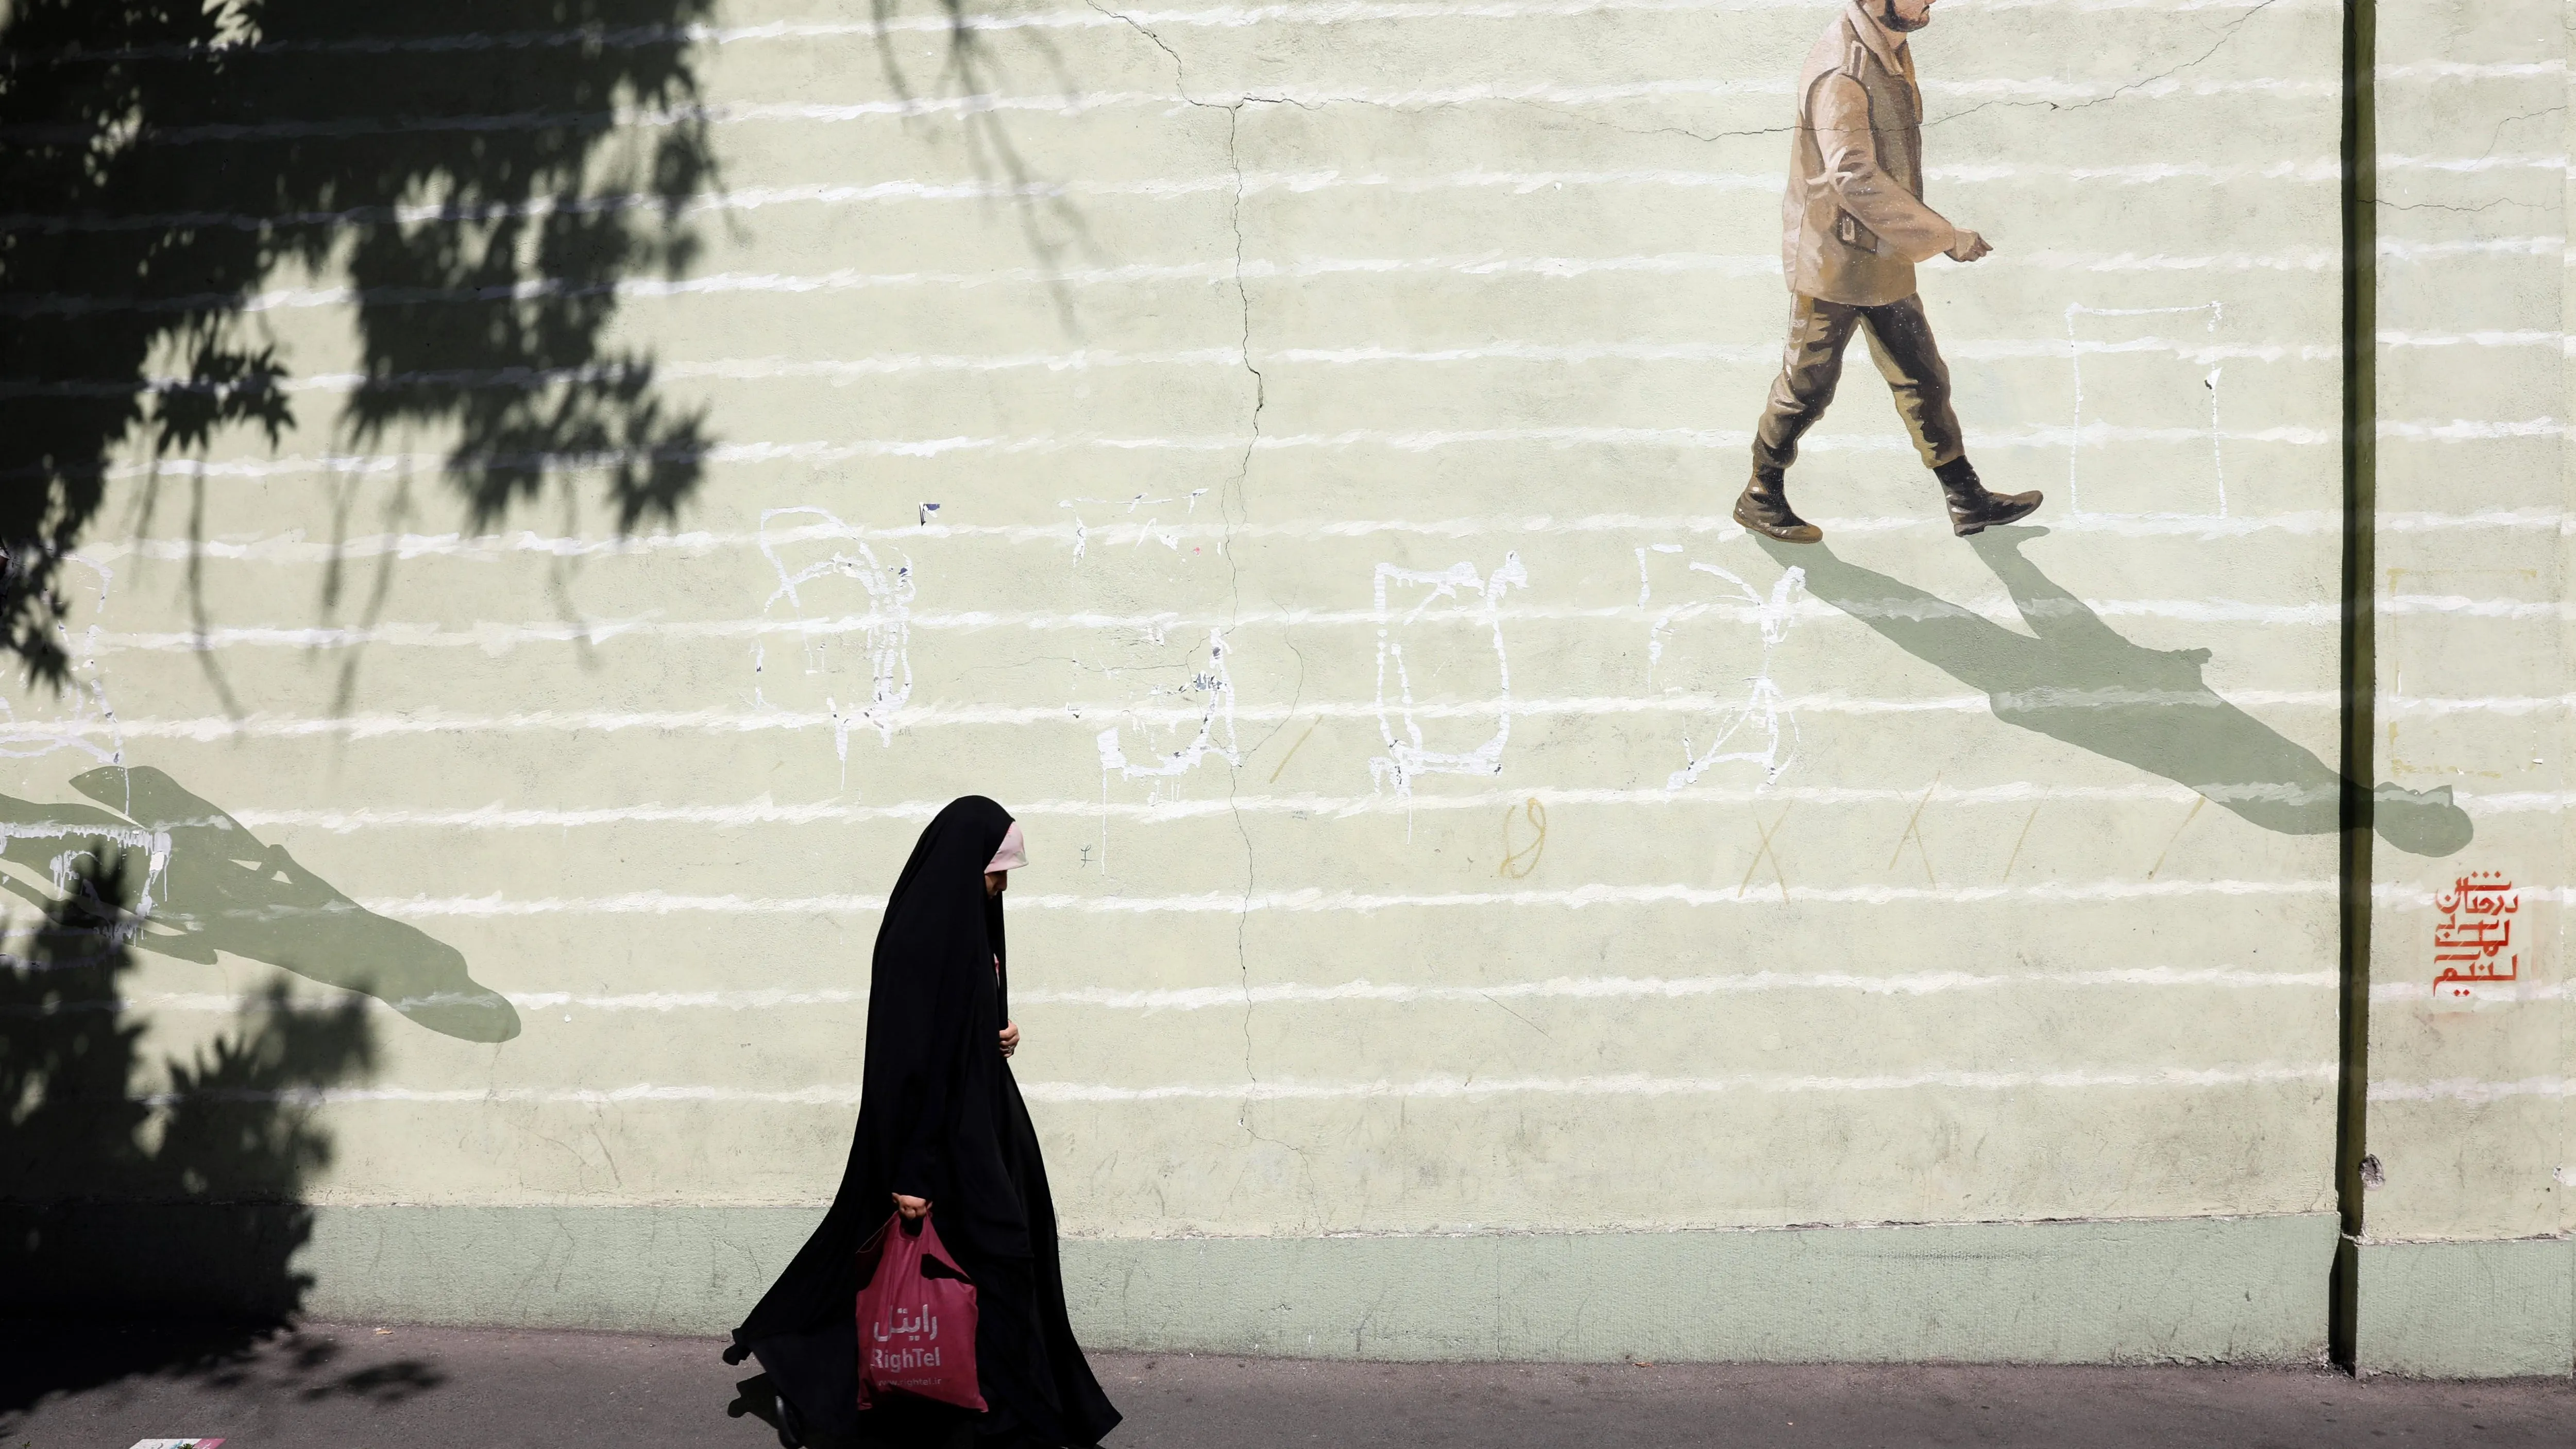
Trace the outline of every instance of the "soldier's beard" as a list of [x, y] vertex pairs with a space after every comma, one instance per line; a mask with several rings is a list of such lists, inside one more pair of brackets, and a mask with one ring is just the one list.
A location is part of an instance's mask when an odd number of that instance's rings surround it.
[[1921, 19], [1909, 20], [1899, 14], [1892, 0], [1883, 0], [1880, 22], [1889, 30], [1896, 33], [1908, 33], [1922, 29], [1931, 22], [1928, 11]]

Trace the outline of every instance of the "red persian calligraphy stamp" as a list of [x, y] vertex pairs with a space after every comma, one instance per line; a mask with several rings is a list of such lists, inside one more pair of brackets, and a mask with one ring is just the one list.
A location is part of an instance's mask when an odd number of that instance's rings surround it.
[[2514, 883], [2498, 872], [2472, 872], [2457, 878], [2453, 890], [2436, 896], [2438, 917], [2434, 937], [2434, 962], [2438, 970], [2432, 987], [2436, 1000], [2470, 998], [2481, 987], [2514, 982], [2518, 977], [2519, 953], [2512, 951], [2512, 923], [2520, 904]]

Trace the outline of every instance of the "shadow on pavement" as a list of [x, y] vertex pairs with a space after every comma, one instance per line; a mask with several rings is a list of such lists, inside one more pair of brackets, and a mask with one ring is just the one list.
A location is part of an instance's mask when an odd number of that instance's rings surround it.
[[74, 1396], [112, 1384], [143, 1378], [180, 1381], [229, 1396], [283, 1398], [304, 1406], [345, 1399], [383, 1407], [398, 1406], [444, 1386], [449, 1378], [433, 1360], [410, 1358], [343, 1369], [347, 1351], [335, 1340], [287, 1328], [208, 1322], [152, 1324], [35, 1324], [0, 1319], [0, 1436], [18, 1431], [17, 1419], [49, 1398]]
[[[304, 1185], [333, 1155], [330, 1137], [315, 1119], [318, 1093], [370, 1071], [377, 1051], [365, 1001], [346, 998], [319, 1007], [275, 981], [184, 1052], [155, 1058], [145, 1050], [146, 1021], [125, 997], [134, 939], [142, 927], [135, 853], [101, 838], [63, 864], [62, 897], [33, 927], [11, 930], [24, 954], [0, 957], [0, 1286], [10, 1348], [0, 1352], [0, 1426], [44, 1396], [139, 1373], [227, 1374], [298, 1311], [310, 1281], [293, 1263], [312, 1233]], [[349, 1391], [408, 1393], [416, 1374], [351, 1385]], [[162, 1325], [146, 1331], [93, 1326], [136, 1319]], [[328, 1353], [307, 1355], [303, 1373], [327, 1370]]]

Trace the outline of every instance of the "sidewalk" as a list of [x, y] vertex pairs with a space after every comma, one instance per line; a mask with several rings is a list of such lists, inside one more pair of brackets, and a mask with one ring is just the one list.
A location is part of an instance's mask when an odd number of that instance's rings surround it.
[[[2066, 1449], [2458, 1445], [2563, 1448], [2576, 1441], [2576, 1387], [2567, 1380], [2458, 1383], [2349, 1379], [2322, 1371], [2205, 1369], [1627, 1365], [1417, 1365], [1098, 1354], [1094, 1365], [1127, 1418], [1108, 1449], [1273, 1449], [1330, 1445], [1471, 1446], [1519, 1449], [1800, 1446], [1806, 1449], [1973, 1445]], [[772, 1449], [777, 1439], [757, 1420], [726, 1415], [742, 1370], [721, 1364], [718, 1341], [590, 1334], [325, 1325], [265, 1337], [75, 1325], [50, 1333], [0, 1325], [0, 1449], [127, 1449], [141, 1439], [222, 1436], [225, 1449], [428, 1449], [432, 1446], [619, 1446], [623, 1449]]]

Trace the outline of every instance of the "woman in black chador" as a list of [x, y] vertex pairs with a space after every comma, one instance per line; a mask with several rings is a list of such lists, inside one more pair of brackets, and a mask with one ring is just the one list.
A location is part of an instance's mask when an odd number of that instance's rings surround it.
[[[874, 952], [860, 1113], [847, 1167], [829, 1215], [739, 1329], [726, 1359], [757, 1355], [778, 1397], [783, 1436], [814, 1444], [976, 1444], [986, 1449], [1093, 1445], [1119, 1422], [1071, 1332], [1061, 1280], [1055, 1220], [1038, 1142], [1007, 1062], [1019, 1035], [1009, 1021], [1002, 903], [1009, 869], [1025, 862], [1018, 828], [997, 802], [971, 795], [952, 802], [924, 829], [888, 900]], [[987, 1412], [981, 1416], [894, 1394], [864, 1412], [857, 1407], [857, 1255], [863, 1243], [897, 1211], [909, 1218], [933, 1212], [940, 1236], [978, 1289], [977, 1366]]]

